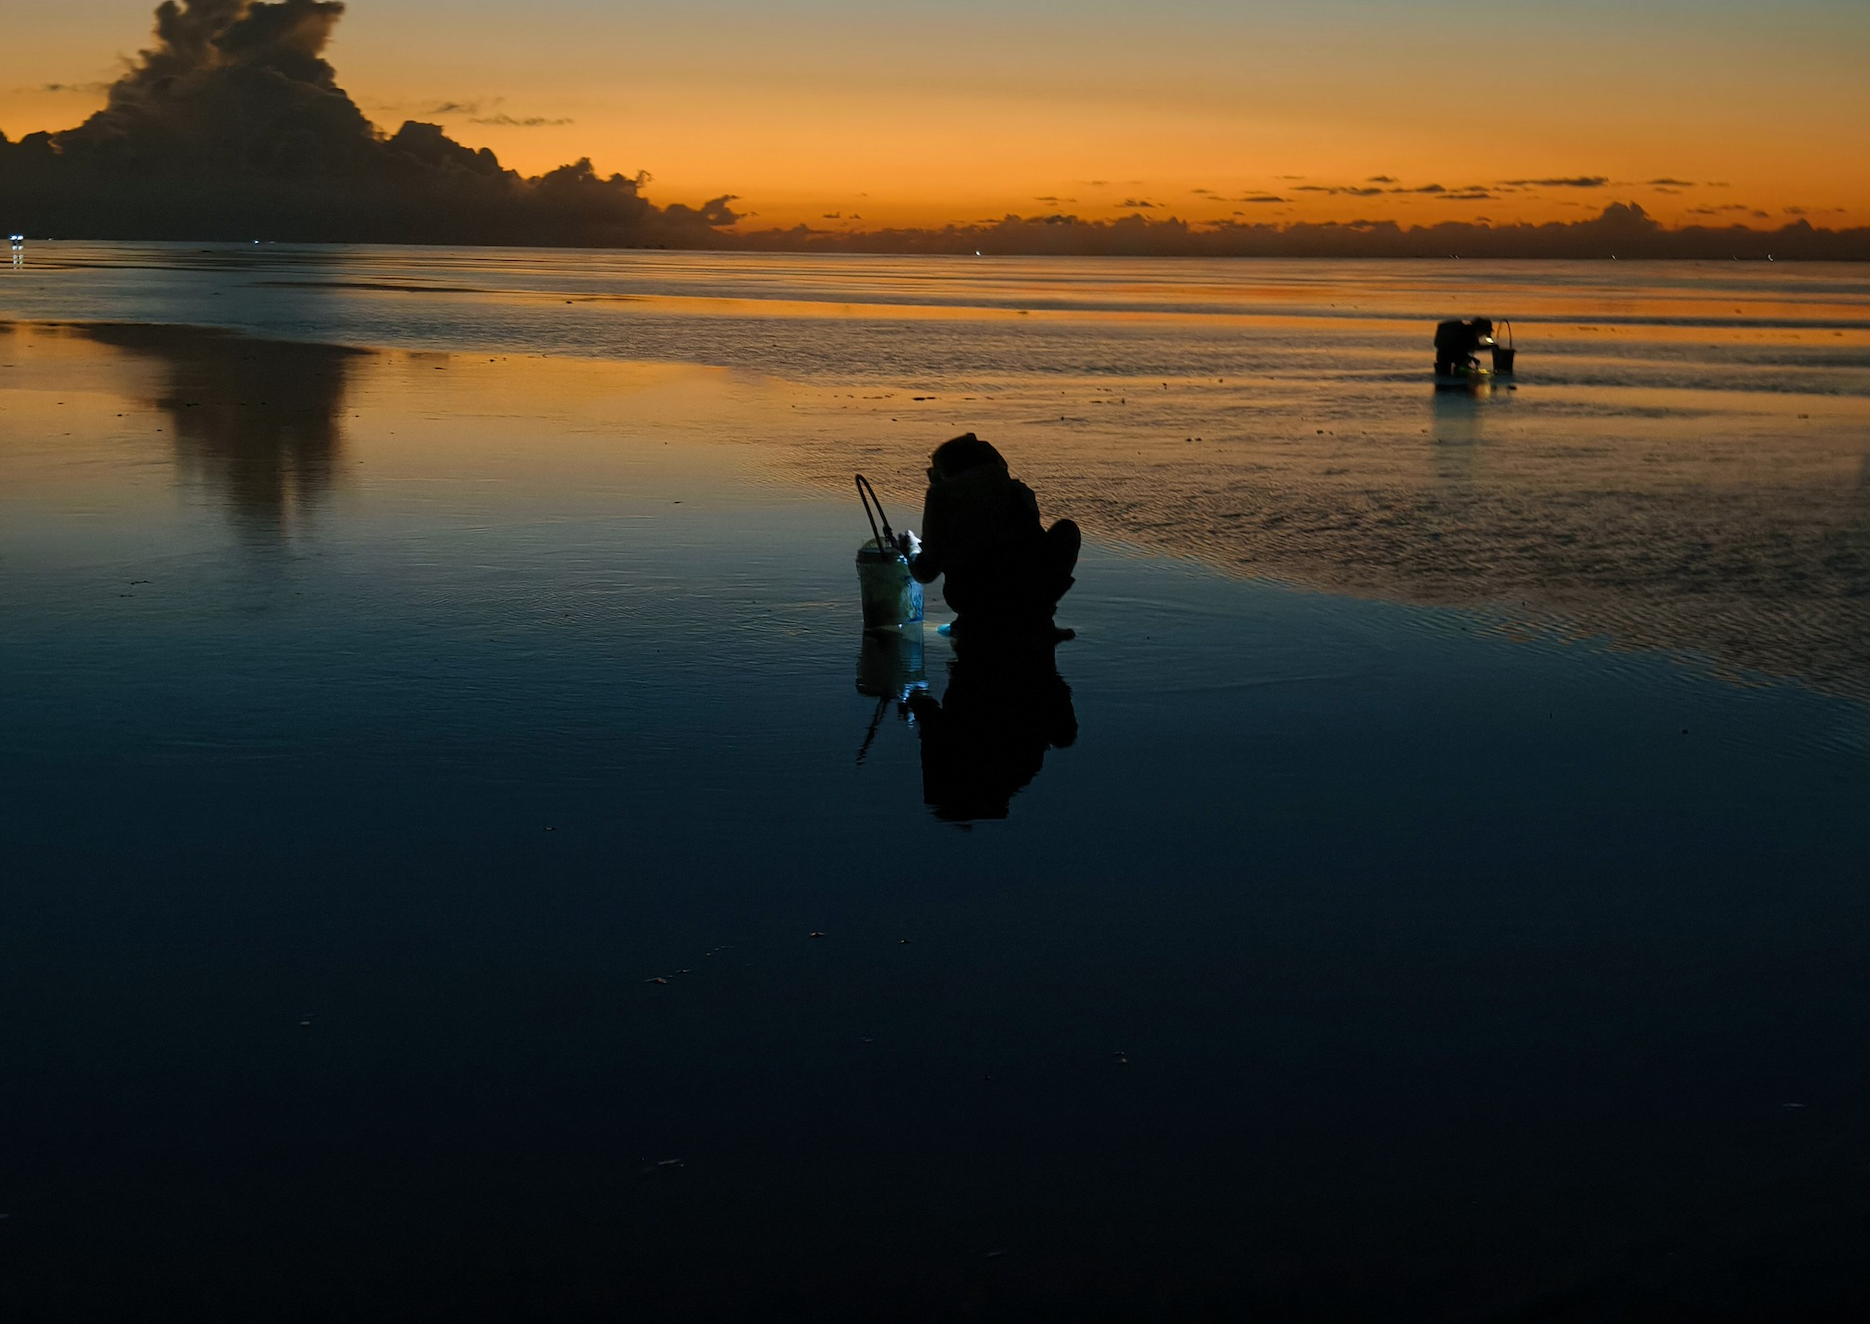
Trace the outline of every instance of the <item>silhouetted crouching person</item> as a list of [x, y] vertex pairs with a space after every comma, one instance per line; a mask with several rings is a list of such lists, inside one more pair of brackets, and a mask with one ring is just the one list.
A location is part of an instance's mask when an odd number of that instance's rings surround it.
[[1078, 728], [1070, 688], [1057, 671], [1052, 637], [1029, 632], [973, 632], [957, 635], [948, 685], [940, 702], [921, 690], [907, 699], [919, 733], [925, 803], [943, 820], [957, 823], [1008, 817], [1011, 799], [1035, 779], [1049, 750], [1074, 744]]
[[1044, 529], [1033, 490], [1010, 475], [1005, 461], [995, 448], [970, 433], [943, 443], [932, 455], [919, 552], [911, 562], [911, 573], [924, 585], [944, 575], [943, 597], [958, 616], [956, 632], [990, 630], [1048, 631], [1059, 601], [1071, 585], [1081, 543], [1080, 529], [1069, 518]]
[[1472, 318], [1438, 323], [1435, 338], [1435, 371], [1438, 376], [1453, 376], [1463, 371], [1473, 371], [1479, 368], [1478, 349], [1493, 345], [1493, 324], [1489, 318]]

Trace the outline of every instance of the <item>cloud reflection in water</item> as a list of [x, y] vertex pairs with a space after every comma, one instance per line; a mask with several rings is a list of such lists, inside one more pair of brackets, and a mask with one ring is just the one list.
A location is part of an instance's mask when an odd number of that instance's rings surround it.
[[341, 418], [350, 367], [366, 352], [338, 346], [257, 339], [204, 328], [110, 324], [85, 327], [85, 336], [156, 363], [163, 373], [154, 404], [173, 420], [177, 478], [208, 489], [221, 499], [244, 540], [257, 545], [282, 541], [303, 525], [335, 481], [343, 445]]

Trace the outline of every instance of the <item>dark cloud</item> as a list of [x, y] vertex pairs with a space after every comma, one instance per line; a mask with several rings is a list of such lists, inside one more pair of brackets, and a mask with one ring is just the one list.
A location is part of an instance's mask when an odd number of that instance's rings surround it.
[[1072, 215], [1008, 216], [995, 221], [935, 228], [830, 233], [799, 227], [740, 235], [737, 246], [759, 250], [1027, 254], [1345, 257], [1608, 258], [1693, 258], [1766, 257], [1847, 260], [1870, 259], [1870, 229], [1835, 231], [1815, 229], [1804, 219], [1771, 231], [1736, 226], [1666, 229], [1635, 203], [1611, 203], [1591, 218], [1570, 222], [1498, 225], [1477, 221], [1405, 227], [1391, 221], [1269, 223], [1229, 219], [1198, 227], [1176, 218], [1153, 219], [1138, 215], [1096, 222]]
[[540, 116], [524, 117], [516, 117], [503, 113], [482, 117], [471, 117], [470, 122], [479, 125], [509, 127], [538, 127], [571, 125], [575, 121], [570, 118], [552, 118]]
[[[345, 6], [334, 0], [165, 0], [156, 11], [155, 40], [108, 90], [106, 106], [73, 130], [0, 142], [0, 192], [17, 229], [69, 237], [216, 238], [406, 242], [714, 246], [736, 218], [727, 195], [697, 207], [652, 205], [639, 192], [646, 176], [602, 175], [585, 159], [531, 179], [504, 168], [492, 151], [463, 147], [435, 124], [409, 120], [391, 135], [377, 129], [342, 88], [324, 54]], [[442, 102], [448, 114], [474, 113], [486, 102]], [[495, 116], [492, 122], [523, 127], [555, 121]]]
[[1505, 184], [1521, 187], [1599, 188], [1607, 186], [1611, 182], [1607, 176], [1576, 176], [1574, 177], [1555, 177], [1531, 179], [1519, 179], [1498, 181]]
[[1281, 196], [1269, 194], [1246, 196], [1236, 200], [1247, 204], [1273, 204], [1289, 202], [1291, 200]]
[[1652, 186], [1682, 188], [1695, 187], [1692, 181], [1681, 180], [1670, 177], [1662, 177], [1645, 181]]
[[1124, 208], [1145, 209], [1155, 209], [1158, 205], [1152, 202], [1145, 200], [1131, 198], [1125, 200], [1119, 205]]
[[40, 85], [37, 90], [44, 93], [96, 95], [108, 91], [111, 84], [100, 81], [79, 83], [49, 82]]
[[1397, 178], [1386, 175], [1371, 176], [1367, 178], [1366, 183], [1376, 184], [1393, 185], [1399, 182]]

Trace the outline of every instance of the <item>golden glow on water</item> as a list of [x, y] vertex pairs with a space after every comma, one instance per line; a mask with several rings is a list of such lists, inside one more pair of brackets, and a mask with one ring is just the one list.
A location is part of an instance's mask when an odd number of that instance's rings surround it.
[[[915, 510], [925, 455], [941, 438], [972, 429], [997, 441], [1054, 515], [1072, 514], [1093, 537], [1340, 593], [1494, 609], [1638, 645], [1683, 650], [1856, 695], [1870, 671], [1870, 629], [1859, 578], [1870, 563], [1870, 397], [1795, 393], [1747, 355], [1801, 353], [1807, 331], [1540, 324], [1523, 332], [1521, 389], [1431, 399], [1415, 381], [1345, 375], [1336, 345], [1347, 327], [1326, 317], [1258, 323], [1260, 333], [1316, 341], [1316, 350], [1287, 349], [1277, 368], [1227, 377], [1002, 372], [912, 386], [879, 374], [807, 381], [723, 367], [461, 352], [336, 350], [181, 329], [10, 325], [0, 337], [0, 484], [13, 526], [68, 542], [161, 522], [165, 500], [196, 539], [212, 533], [191, 511], [219, 508], [243, 540], [313, 542], [324, 519], [359, 517], [385, 487], [412, 494], [452, 520], [522, 507], [602, 518], [646, 483], [692, 495], [630, 518], [705, 520], [725, 477], [842, 495], [855, 468], [872, 474], [897, 510]], [[774, 335], [800, 335], [848, 315], [830, 302], [665, 299], [620, 304], [683, 317], [697, 337], [751, 303]], [[1082, 310], [1049, 315], [1067, 336], [1181, 323], [1193, 334], [1230, 336], [1229, 319]], [[1666, 380], [1674, 353], [1730, 354], [1765, 390]], [[889, 308], [886, 315], [938, 329], [975, 315], [980, 330], [1029, 322], [1011, 311]], [[1421, 328], [1362, 323], [1359, 345], [1412, 352]], [[1618, 360], [1623, 340], [1657, 347], [1648, 377]], [[1866, 336], [1823, 339], [1860, 356]]]

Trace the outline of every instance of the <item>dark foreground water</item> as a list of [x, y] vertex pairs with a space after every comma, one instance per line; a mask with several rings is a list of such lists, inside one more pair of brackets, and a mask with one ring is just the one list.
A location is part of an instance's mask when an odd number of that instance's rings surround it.
[[[1047, 667], [1000, 668], [928, 634], [900, 655], [863, 655], [851, 568], [861, 517], [746, 441], [793, 400], [779, 384], [698, 369], [380, 354], [185, 331], [13, 327], [0, 422], [0, 1317], [23, 1320], [1099, 1319], [1446, 1320], [1854, 1318], [1870, 1299], [1870, 722], [1858, 697], [1507, 614], [1326, 595], [1095, 542], [1061, 618], [1080, 632]], [[943, 712], [912, 721], [894, 699], [922, 682]]]

